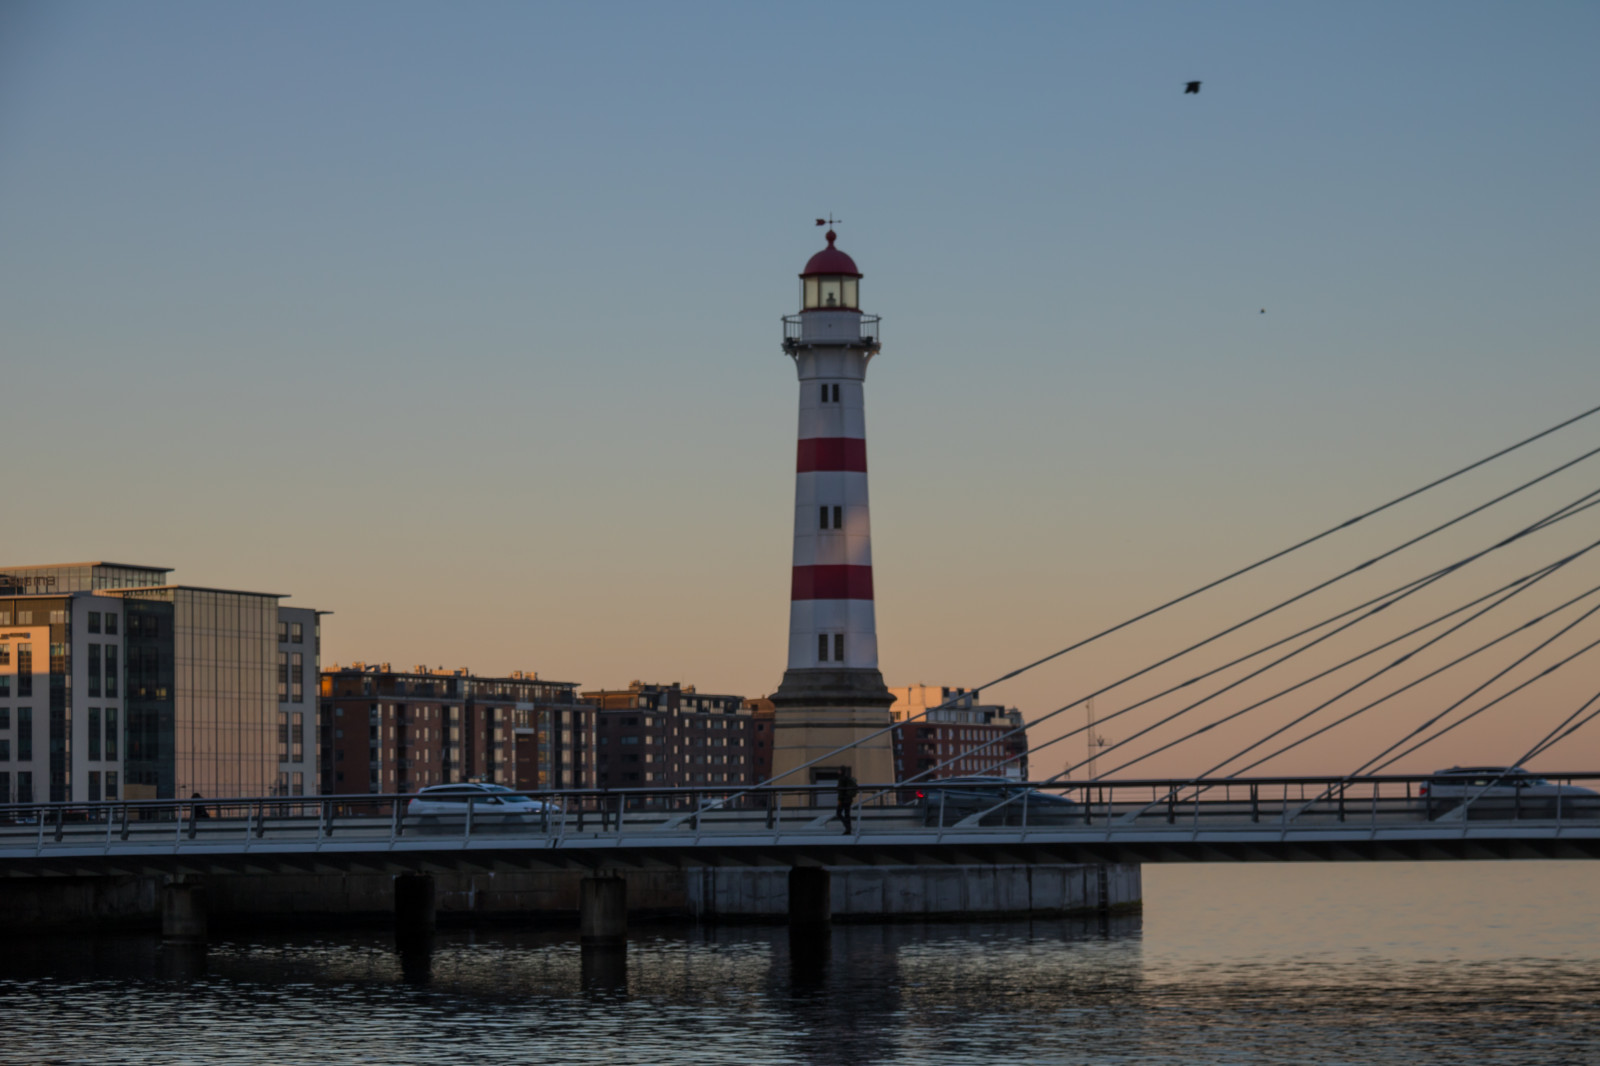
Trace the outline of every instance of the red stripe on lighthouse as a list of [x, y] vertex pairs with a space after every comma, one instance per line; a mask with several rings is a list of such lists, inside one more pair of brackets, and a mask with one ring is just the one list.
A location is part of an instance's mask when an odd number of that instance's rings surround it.
[[791, 600], [841, 599], [870, 600], [874, 598], [871, 566], [855, 565], [812, 565], [793, 567]]
[[797, 472], [866, 472], [866, 441], [860, 438], [810, 438], [798, 440]]

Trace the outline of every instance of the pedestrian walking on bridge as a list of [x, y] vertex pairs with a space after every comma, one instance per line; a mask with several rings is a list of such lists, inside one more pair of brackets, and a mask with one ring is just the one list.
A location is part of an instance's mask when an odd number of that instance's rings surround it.
[[859, 791], [859, 786], [849, 766], [841, 769], [836, 788], [837, 802], [836, 815], [844, 824], [844, 834], [849, 835], [853, 833], [852, 816], [852, 809]]

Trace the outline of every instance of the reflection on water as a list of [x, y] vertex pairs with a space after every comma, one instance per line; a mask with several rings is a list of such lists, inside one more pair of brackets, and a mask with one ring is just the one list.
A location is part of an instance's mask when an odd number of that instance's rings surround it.
[[[1146, 918], [931, 925], [842, 926], [822, 932], [770, 927], [636, 929], [627, 949], [585, 953], [572, 933], [445, 932], [402, 944], [383, 934], [272, 936], [214, 942], [206, 952], [180, 952], [140, 937], [14, 944], [0, 963], [0, 1058], [6, 1061], [372, 1063], [998, 1063], [1449, 1062], [1600, 1062], [1600, 943], [1589, 937], [1600, 898], [1586, 865], [1554, 864], [1146, 869]], [[1565, 919], [1525, 900], [1530, 883], [1572, 912]]]

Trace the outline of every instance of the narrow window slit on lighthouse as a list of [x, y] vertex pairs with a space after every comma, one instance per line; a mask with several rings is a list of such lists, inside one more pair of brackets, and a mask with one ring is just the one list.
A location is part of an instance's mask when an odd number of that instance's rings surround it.
[[819, 520], [820, 524], [819, 528], [825, 530], [829, 528], [828, 515], [828, 509], [825, 505], [819, 508]]
[[836, 403], [840, 402], [840, 386], [836, 383], [831, 385], [832, 398], [832, 402]]
[[842, 506], [834, 506], [832, 509], [832, 521], [834, 529], [842, 529]]
[[829, 402], [829, 388], [828, 384], [824, 383], [820, 386], [821, 390], [821, 402], [825, 403]]
[[834, 660], [840, 662], [844, 662], [844, 634], [840, 633], [835, 633], [833, 637]]
[[828, 661], [828, 634], [818, 634], [818, 657], [819, 661], [824, 662]]

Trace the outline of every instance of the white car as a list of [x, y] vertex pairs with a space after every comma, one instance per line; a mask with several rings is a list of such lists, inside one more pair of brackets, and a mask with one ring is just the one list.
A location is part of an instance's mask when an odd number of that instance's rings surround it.
[[424, 787], [407, 805], [407, 815], [417, 817], [425, 824], [441, 820], [464, 820], [470, 806], [474, 823], [497, 824], [515, 823], [536, 824], [561, 811], [558, 805], [536, 800], [499, 785], [475, 783], [458, 783]]
[[1457, 767], [1435, 772], [1419, 789], [1430, 818], [1439, 817], [1469, 802], [1468, 818], [1514, 818], [1593, 817], [1600, 812], [1600, 793], [1573, 785], [1553, 784], [1521, 767]]

